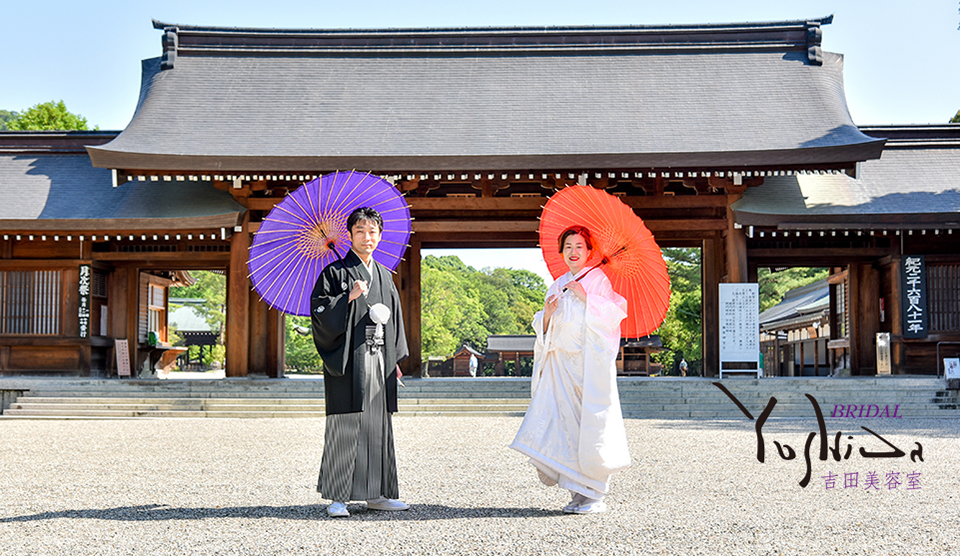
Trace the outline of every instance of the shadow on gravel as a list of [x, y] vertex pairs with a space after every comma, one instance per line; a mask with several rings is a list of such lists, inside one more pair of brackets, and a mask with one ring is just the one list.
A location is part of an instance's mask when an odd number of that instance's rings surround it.
[[[176, 508], [163, 505], [151, 505], [131, 506], [103, 509], [67, 510], [4, 518], [0, 518], [0, 523], [28, 522], [61, 519], [90, 519], [120, 521], [196, 520], [226, 518], [246, 518], [259, 519], [264, 518], [309, 520], [332, 519], [327, 516], [325, 504], [315, 505], [285, 506], [258, 506], [203, 508]], [[457, 508], [440, 505], [412, 504], [409, 511], [393, 512], [367, 510], [365, 506], [358, 504], [348, 504], [348, 509], [351, 513], [350, 521], [414, 521], [489, 518], [530, 518], [564, 516], [563, 512], [538, 508]]]

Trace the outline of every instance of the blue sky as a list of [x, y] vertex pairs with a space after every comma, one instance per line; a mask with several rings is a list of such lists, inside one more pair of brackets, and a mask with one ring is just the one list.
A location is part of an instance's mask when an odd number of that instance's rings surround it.
[[[19, 111], [48, 100], [64, 100], [68, 108], [104, 130], [123, 129], [132, 116], [140, 86], [140, 60], [160, 55], [160, 32], [152, 28], [151, 20], [194, 25], [294, 28], [373, 28], [677, 24], [812, 19], [834, 14], [834, 23], [824, 28], [823, 49], [845, 55], [845, 89], [851, 115], [857, 124], [944, 123], [960, 109], [960, 40], [958, 2], [942, 0], [861, 0], [805, 1], [639, 0], [574, 2], [566, 0], [405, 1], [359, 0], [332, 2], [327, 0], [215, 1], [198, 0], [98, 1], [40, 0], [36, 2], [10, 2], [4, 7], [5, 25], [0, 37], [0, 109]], [[474, 251], [462, 255], [472, 266], [509, 265], [506, 253], [486, 254]], [[530, 257], [515, 257], [517, 267]]]

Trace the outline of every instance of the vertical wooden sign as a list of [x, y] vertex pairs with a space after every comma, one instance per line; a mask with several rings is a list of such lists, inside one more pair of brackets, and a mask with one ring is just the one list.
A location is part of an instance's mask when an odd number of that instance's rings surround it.
[[88, 338], [90, 335], [90, 319], [91, 297], [91, 265], [81, 264], [79, 267], [79, 286], [78, 290], [79, 296], [79, 310], [78, 314], [79, 324], [79, 338]]
[[904, 256], [902, 260], [902, 278], [903, 284], [902, 288], [903, 293], [902, 308], [903, 337], [911, 339], [926, 338], [928, 334], [928, 321], [925, 257], [920, 255]]

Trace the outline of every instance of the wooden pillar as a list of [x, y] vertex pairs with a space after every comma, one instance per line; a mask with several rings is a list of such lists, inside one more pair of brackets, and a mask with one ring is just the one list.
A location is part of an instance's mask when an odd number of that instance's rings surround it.
[[799, 347], [799, 371], [797, 375], [801, 377], [804, 376], [805, 362], [805, 343], [802, 339], [796, 343]]
[[859, 375], [861, 351], [861, 346], [859, 340], [860, 325], [859, 320], [862, 309], [857, 300], [859, 296], [861, 265], [855, 263], [848, 266], [848, 283], [847, 309], [849, 318], [847, 335], [849, 339], [849, 347], [850, 351], [849, 358], [849, 363], [851, 371], [851, 375]]
[[849, 265], [849, 276], [850, 294], [849, 298], [850, 324], [849, 336], [850, 344], [851, 375], [876, 375], [876, 353], [875, 338], [879, 328], [879, 273], [870, 264], [858, 263]]
[[400, 280], [397, 285], [400, 292], [403, 311], [404, 325], [410, 354], [407, 360], [401, 365], [404, 375], [418, 377], [422, 376], [421, 327], [421, 246], [419, 238], [415, 235], [411, 235], [410, 244], [406, 258], [402, 261], [394, 280]]
[[730, 205], [743, 195], [728, 195], [727, 216], [727, 228], [724, 234], [726, 263], [726, 283], [743, 283], [749, 281], [747, 254], [746, 235], [743, 229], [738, 229], [734, 224], [734, 215]]
[[285, 314], [275, 309], [271, 308], [267, 310], [267, 336], [266, 373], [269, 378], [283, 378], [285, 371], [285, 339], [286, 333], [285, 318]]
[[247, 350], [247, 357], [248, 361], [247, 376], [256, 375], [266, 376], [267, 356], [267, 311], [270, 307], [265, 303], [259, 300], [259, 296], [254, 289], [248, 292], [249, 298], [249, 324]]
[[248, 251], [250, 246], [249, 213], [246, 213], [240, 231], [235, 231], [231, 237], [230, 264], [227, 274], [226, 341], [226, 377], [240, 377], [247, 376], [249, 365], [249, 351], [250, 291], [251, 287], [248, 277], [247, 263], [249, 256]]
[[890, 273], [889, 277], [891, 288], [890, 296], [886, 303], [885, 310], [885, 317], [890, 323], [892, 345], [891, 362], [892, 366], [891, 373], [900, 374], [904, 372], [905, 358], [905, 344], [903, 340], [903, 325], [901, 317], [902, 306], [901, 302], [903, 290], [901, 264], [902, 260], [900, 256], [893, 256], [891, 264], [885, 267], [885, 271]]
[[127, 286], [126, 290], [127, 314], [124, 337], [128, 339], [129, 352], [131, 367], [131, 377], [137, 378], [141, 370], [136, 364], [140, 360], [139, 347], [139, 325], [140, 299], [139, 295], [140, 289], [140, 273], [138, 268], [128, 268], [126, 279]]
[[775, 376], [784, 376], [784, 371], [782, 362], [783, 356], [781, 352], [781, 348], [779, 338], [779, 331], [775, 331], [774, 350]]
[[820, 364], [819, 357], [820, 357], [819, 352], [819, 344], [820, 342], [819, 337], [814, 339], [813, 345], [814, 353], [814, 376], [819, 376], [819, 368]]
[[252, 374], [263, 375], [272, 378], [282, 378], [284, 368], [284, 347], [285, 339], [283, 314], [262, 301], [257, 291], [251, 290], [249, 302], [250, 310], [248, 354], [248, 376]]
[[703, 376], [714, 377], [719, 375], [719, 285], [721, 281], [723, 262], [719, 237], [702, 241], [702, 339], [703, 351], [702, 372]]

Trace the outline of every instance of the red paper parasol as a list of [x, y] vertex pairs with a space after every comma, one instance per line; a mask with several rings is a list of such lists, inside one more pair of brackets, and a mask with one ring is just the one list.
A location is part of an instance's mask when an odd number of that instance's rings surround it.
[[598, 265], [606, 274], [615, 290], [628, 301], [628, 315], [621, 325], [621, 337], [636, 338], [648, 335], [659, 327], [667, 313], [670, 295], [670, 281], [662, 254], [651, 233], [632, 209], [612, 195], [589, 186], [572, 186], [561, 190], [547, 201], [540, 220], [539, 237], [544, 259], [552, 276], [556, 279], [569, 270], [558, 248], [558, 237], [569, 227], [577, 225], [586, 227], [591, 233], [594, 253], [587, 267]]

